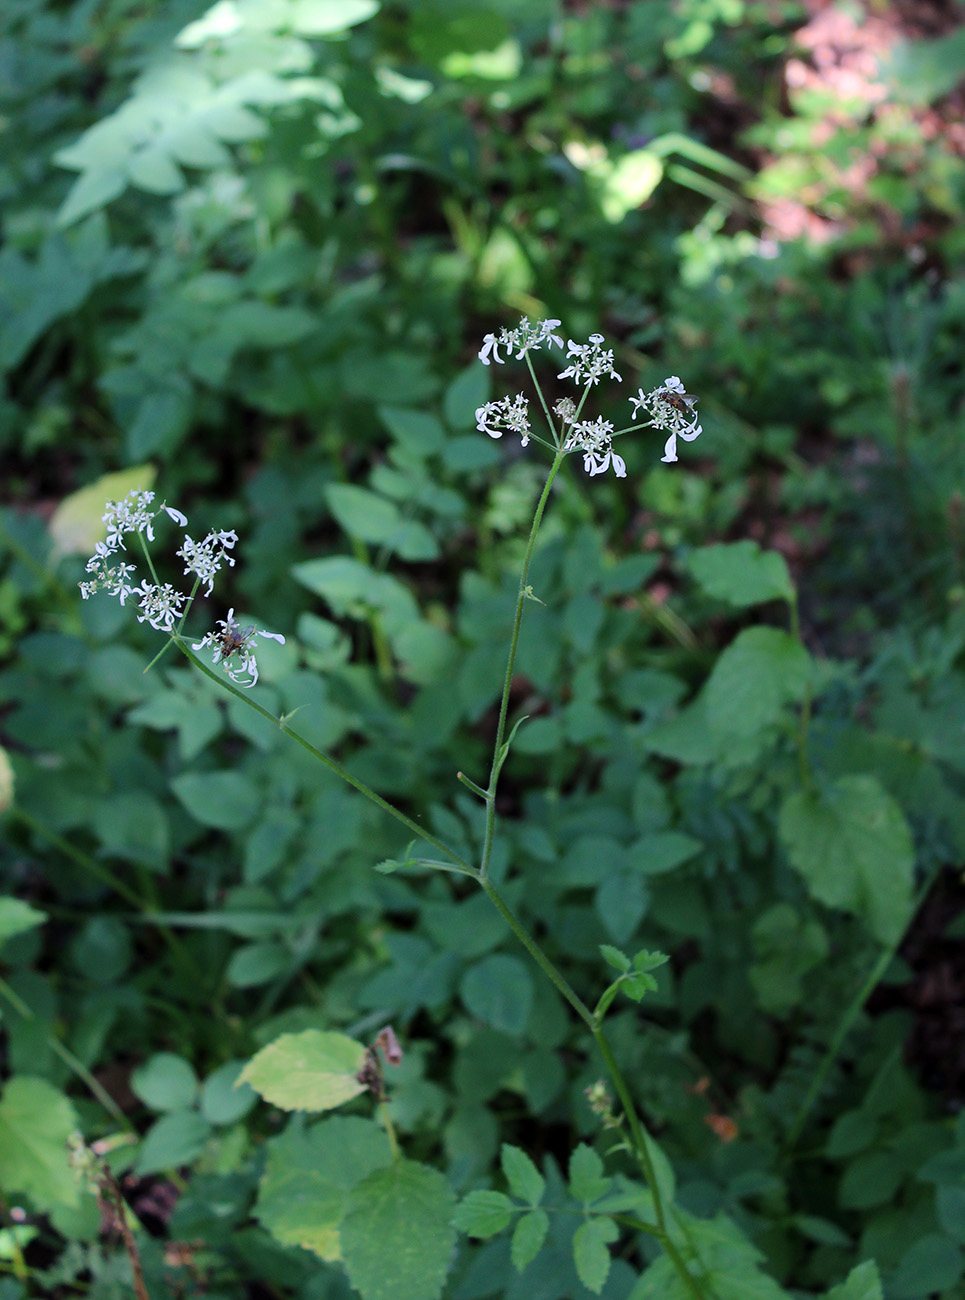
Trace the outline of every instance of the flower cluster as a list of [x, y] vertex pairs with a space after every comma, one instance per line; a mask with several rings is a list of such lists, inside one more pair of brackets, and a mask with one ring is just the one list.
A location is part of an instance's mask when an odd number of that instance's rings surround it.
[[669, 434], [664, 450], [663, 463], [677, 462], [676, 441], [678, 436], [687, 441], [695, 440], [703, 430], [695, 410], [698, 398], [686, 392], [678, 376], [670, 376], [657, 388], [646, 394], [639, 388], [637, 396], [629, 399], [634, 408], [633, 414], [636, 418], [642, 411], [651, 417], [644, 426], [666, 430]]
[[[556, 376], [582, 385], [585, 392], [578, 403], [568, 396], [557, 401], [552, 409], [560, 424], [554, 428], [550, 415], [552, 446], [565, 453], [582, 452], [585, 471], [592, 477], [612, 467], [617, 477], [626, 477], [626, 462], [613, 449], [613, 439], [630, 429], [614, 430], [612, 424], [601, 417], [580, 421], [578, 417], [589, 390], [605, 377], [623, 382], [614, 368], [614, 351], [604, 346], [605, 336], [595, 332], [585, 344], [569, 339], [566, 348], [567, 367]], [[667, 463], [676, 462], [677, 437], [690, 442], [703, 432], [696, 412], [697, 397], [687, 393], [678, 376], [670, 376], [659, 386], [646, 394], [641, 387], [631, 401], [634, 418], [647, 417], [629, 428], [655, 428], [668, 433], [662, 460]], [[501, 348], [518, 360], [545, 345], [563, 347], [562, 337], [555, 332], [561, 322], [555, 318], [532, 323], [525, 317], [515, 330], [502, 329], [498, 337], [492, 333], [486, 335], [478, 357], [486, 365], [505, 362]], [[521, 394], [490, 400], [476, 410], [477, 429], [496, 439], [506, 430], [519, 434], [524, 448], [532, 438], [545, 441], [531, 430], [527, 399]]]
[[613, 369], [614, 355], [612, 349], [604, 349], [602, 345], [605, 340], [603, 334], [590, 334], [588, 344], [578, 344], [571, 340], [567, 343], [567, 358], [572, 360], [570, 366], [558, 375], [560, 379], [571, 378], [577, 383], [583, 383], [588, 387], [596, 385], [602, 377], [613, 378], [622, 382], [621, 376]]
[[591, 476], [604, 472], [612, 464], [615, 475], [620, 478], [626, 477], [626, 461], [612, 450], [613, 424], [599, 417], [593, 421], [584, 421], [573, 424], [564, 443], [564, 449], [568, 451], [579, 450], [583, 452], [584, 469]]
[[520, 434], [522, 446], [526, 447], [530, 438], [530, 424], [528, 414], [528, 402], [523, 394], [518, 394], [513, 398], [506, 397], [488, 402], [475, 410], [477, 429], [493, 438], [500, 438], [504, 430]]
[[544, 343], [563, 347], [563, 339], [553, 332], [562, 322], [555, 319], [548, 319], [531, 325], [527, 317], [523, 317], [518, 327], [512, 330], [502, 328], [498, 338], [492, 333], [485, 335], [483, 345], [478, 354], [480, 360], [486, 365], [490, 365], [490, 358], [503, 365], [504, 359], [498, 354], [501, 346], [511, 353], [515, 351], [515, 360], [521, 360], [530, 350], [540, 350]]
[[[254, 637], [259, 636], [285, 644], [285, 636], [257, 629], [253, 626], [241, 628], [235, 620], [233, 607], [228, 613], [227, 619], [218, 621], [218, 630], [207, 633], [200, 642], [194, 643], [192, 649], [214, 648], [213, 664], [221, 664], [223, 669], [233, 680], [246, 687], [253, 687], [258, 679], [257, 663], [250, 643]], [[230, 662], [236, 654], [240, 657], [234, 663]]]
[[[123, 538], [128, 533], [143, 534], [150, 542], [154, 540], [153, 521], [162, 511], [182, 527], [188, 524], [185, 515], [163, 502], [153, 510], [154, 492], [134, 490], [119, 502], [109, 501], [102, 519], [107, 529], [106, 541], [98, 542], [85, 570], [94, 576], [78, 584], [85, 600], [100, 590], [117, 597], [123, 606], [128, 599], [137, 606], [137, 620], [169, 634], [176, 633], [201, 584], [210, 596], [216, 574], [226, 564], [233, 567], [235, 560], [229, 553], [239, 538], [234, 530], [214, 530], [198, 543], [186, 533], [177, 554], [185, 563], [184, 573], [195, 577], [194, 587], [189, 596], [169, 584], [143, 579], [135, 586], [135, 564], [115, 561], [117, 551], [126, 549]], [[221, 662], [229, 676], [247, 686], [253, 686], [258, 678], [257, 664], [249, 643], [255, 634], [284, 642], [284, 637], [252, 628], [239, 631], [231, 609], [227, 620], [220, 623], [221, 631], [210, 632], [195, 648], [216, 646], [215, 664]]]

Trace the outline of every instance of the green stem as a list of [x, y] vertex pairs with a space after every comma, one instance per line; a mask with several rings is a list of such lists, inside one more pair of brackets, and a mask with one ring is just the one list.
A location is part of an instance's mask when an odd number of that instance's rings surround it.
[[561, 447], [556, 453], [536, 508], [521, 569], [516, 607], [497, 726], [489, 782], [486, 794], [487, 805], [484, 843], [480, 867], [480, 875], [484, 881], [487, 877], [495, 831], [495, 802], [508, 709], [523, 611], [527, 598], [527, 578], [541, 521], [553, 483], [565, 456]]
[[696, 1300], [706, 1300], [706, 1293], [688, 1269], [669, 1232], [666, 1210], [648, 1144], [649, 1138], [638, 1116], [628, 1086], [604, 1032], [587, 1006], [517, 918], [488, 879], [480, 878], [481, 887], [519, 941], [565, 999], [590, 1029], [627, 1116], [634, 1152], [652, 1197], [657, 1224], [655, 1233], [690, 1294]]
[[[807, 1092], [789, 1129], [785, 1144], [785, 1150], [790, 1152], [799, 1140], [806, 1122], [846, 1038], [856, 1019], [892, 961], [907, 931], [907, 927], [882, 953], [857, 992], [843, 1012]], [[909, 923], [916, 914], [930, 891], [940, 869], [936, 867], [928, 874], [913, 903], [909, 916]]]
[[389, 815], [415, 833], [419, 839], [433, 846], [470, 874], [475, 875], [475, 869], [456, 852], [352, 775], [337, 762], [288, 726], [284, 721], [262, 706], [222, 675], [215, 673], [194, 654], [180, 637], [172, 636], [179, 649], [199, 671], [266, 719], [306, 750], [331, 771]]
[[[134, 1132], [133, 1127], [116, 1102], [77, 1057], [52, 1034], [46, 1033], [45, 1038], [48, 1045], [85, 1084], [93, 1095], [100, 1103], [127, 1132]], [[4, 980], [0, 979], [0, 994], [23, 1019], [33, 1021], [37, 1019], [36, 1013], [26, 1004]]]
[[[814, 780], [809, 757], [809, 731], [813, 699], [813, 686], [809, 677], [798, 717], [798, 724], [796, 740], [799, 776], [803, 790], [810, 795], [814, 790]], [[806, 652], [801, 634], [799, 608], [796, 590], [793, 589], [788, 601], [789, 613], [790, 633]]]

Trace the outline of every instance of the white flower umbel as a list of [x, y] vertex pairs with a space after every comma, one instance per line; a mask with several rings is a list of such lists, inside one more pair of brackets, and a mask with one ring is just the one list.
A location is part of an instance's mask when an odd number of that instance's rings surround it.
[[554, 413], [559, 417], [563, 425], [572, 424], [575, 418], [577, 411], [577, 406], [574, 400], [569, 397], [565, 397], [558, 400], [555, 404], [553, 408]]
[[102, 520], [107, 527], [106, 545], [109, 551], [124, 547], [123, 534], [143, 531], [150, 541], [154, 540], [152, 521], [162, 510], [179, 525], [184, 526], [189, 522], [183, 513], [163, 503], [155, 510], [149, 509], [156, 495], [151, 491], [133, 490], [119, 502], [109, 501]]
[[121, 606], [136, 589], [128, 582], [128, 576], [136, 571], [134, 564], [120, 563], [112, 566], [107, 562], [112, 553], [104, 542], [98, 542], [95, 546], [95, 555], [86, 563], [86, 572], [94, 574], [93, 578], [87, 581], [81, 581], [79, 585], [83, 599], [87, 599], [98, 591], [103, 590], [110, 595], [118, 597]]
[[568, 451], [579, 450], [583, 452], [584, 469], [591, 477], [604, 472], [612, 465], [616, 477], [626, 477], [626, 466], [623, 458], [612, 450], [612, 440], [613, 424], [601, 418], [591, 421], [582, 421], [573, 425], [567, 436], [563, 449]]
[[483, 345], [478, 354], [479, 359], [487, 366], [492, 359], [499, 364], [504, 364], [504, 358], [498, 354], [501, 347], [510, 353], [515, 353], [515, 360], [521, 360], [530, 350], [540, 350], [544, 344], [563, 347], [563, 339], [554, 332], [562, 321], [555, 319], [546, 319], [531, 325], [527, 317], [523, 317], [518, 327], [512, 330], [502, 328], [498, 337], [492, 333], [485, 335]]
[[567, 358], [572, 360], [570, 366], [558, 375], [558, 379], [572, 378], [574, 382], [591, 386], [598, 383], [601, 378], [606, 377], [621, 381], [621, 377], [613, 368], [614, 355], [612, 349], [603, 349], [604, 335], [596, 333], [590, 335], [588, 343], [579, 345], [572, 340], [567, 341]]
[[156, 585], [142, 579], [140, 587], [132, 590], [131, 594], [139, 598], [137, 619], [141, 622], [148, 622], [150, 626], [160, 631], [172, 631], [175, 624], [182, 615], [187, 596], [175, 590], [171, 584]]
[[187, 533], [181, 548], [175, 553], [185, 560], [185, 574], [195, 574], [206, 586], [205, 595], [210, 596], [213, 589], [215, 575], [225, 563], [232, 567], [235, 563], [234, 558], [227, 553], [236, 543], [238, 539], [235, 530], [223, 531], [211, 531], [201, 542], [195, 542]]
[[683, 384], [678, 376], [670, 376], [657, 388], [646, 394], [639, 388], [637, 396], [629, 399], [634, 408], [634, 418], [643, 412], [650, 417], [645, 426], [666, 430], [669, 434], [664, 448], [663, 463], [677, 462], [676, 441], [678, 436], [687, 441], [695, 440], [703, 431], [695, 409], [698, 399], [685, 391]]
[[200, 642], [193, 644], [195, 650], [210, 648], [214, 650], [212, 661], [214, 665], [220, 664], [229, 677], [240, 685], [247, 688], [253, 687], [258, 679], [257, 665], [251, 642], [256, 635], [285, 644], [284, 636], [257, 629], [253, 626], [241, 628], [235, 620], [233, 607], [226, 619], [218, 621], [218, 630], [207, 633]]
[[477, 429], [488, 434], [492, 438], [500, 438], [504, 430], [519, 434], [521, 438], [521, 445], [525, 447], [529, 442], [531, 428], [528, 415], [528, 399], [521, 393], [512, 398], [506, 397], [488, 402], [476, 410]]

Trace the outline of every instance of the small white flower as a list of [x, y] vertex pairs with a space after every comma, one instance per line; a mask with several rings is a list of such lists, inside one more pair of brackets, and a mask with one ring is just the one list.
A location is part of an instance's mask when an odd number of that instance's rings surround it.
[[521, 393], [512, 398], [506, 397], [488, 402], [476, 410], [477, 429], [488, 434], [491, 438], [500, 438], [504, 430], [520, 434], [521, 443], [524, 447], [529, 443], [531, 427], [528, 416], [528, 399]]
[[544, 344], [548, 345], [555, 344], [562, 349], [563, 343], [562, 338], [554, 332], [561, 323], [558, 319], [547, 319], [531, 324], [527, 317], [523, 317], [518, 327], [511, 330], [502, 327], [498, 339], [494, 333], [485, 334], [483, 344], [478, 354], [479, 359], [487, 366], [491, 359], [502, 365], [505, 359], [499, 356], [499, 347], [515, 354], [515, 360], [521, 360], [530, 350], [539, 350]]
[[612, 450], [613, 424], [599, 417], [594, 421], [582, 421], [573, 425], [563, 446], [566, 451], [582, 450], [584, 469], [591, 477], [604, 472], [611, 465], [617, 477], [626, 477], [626, 467], [624, 459]]
[[569, 397], [565, 397], [558, 400], [555, 404], [553, 408], [554, 413], [558, 416], [563, 424], [570, 424], [574, 421], [577, 409], [575, 401]]
[[584, 383], [588, 386], [596, 385], [603, 376], [621, 381], [621, 377], [613, 368], [614, 355], [612, 349], [605, 349], [601, 346], [605, 340], [602, 334], [590, 334], [588, 344], [578, 344], [571, 340], [567, 343], [567, 358], [573, 358], [569, 367], [558, 375], [560, 379], [571, 378], [578, 383]]
[[662, 461], [667, 464], [677, 462], [676, 443], [678, 436], [687, 441], [695, 440], [703, 431], [696, 411], [697, 397], [687, 393], [678, 376], [670, 376], [657, 388], [648, 393], [639, 388], [637, 396], [629, 399], [634, 408], [633, 414], [636, 419], [642, 412], [650, 417], [645, 426], [666, 430], [669, 435], [666, 441]]
[[[257, 629], [253, 626], [241, 628], [235, 620], [233, 607], [226, 619], [218, 621], [218, 630], [207, 633], [200, 642], [192, 644], [194, 649], [214, 648], [212, 660], [213, 665], [221, 664], [223, 669], [234, 681], [246, 688], [254, 687], [258, 679], [257, 663], [250, 643], [256, 635], [285, 644], [285, 639], [283, 635]], [[235, 655], [240, 657], [232, 663]]]
[[98, 547], [102, 547], [103, 551], [97, 554], [87, 562], [86, 571], [96, 575], [93, 579], [78, 583], [82, 596], [85, 600], [100, 590], [104, 590], [110, 595], [118, 597], [121, 606], [135, 590], [128, 582], [128, 575], [135, 573], [135, 565], [122, 563], [109, 567], [106, 558], [109, 553], [104, 543], [97, 543]]
[[130, 594], [140, 597], [137, 617], [140, 622], [147, 622], [158, 631], [171, 631], [183, 612], [183, 608], [187, 600], [187, 596], [175, 590], [171, 584], [156, 585], [143, 580], [138, 588], [131, 589]]
[[102, 520], [107, 527], [106, 547], [110, 552], [120, 548], [125, 549], [122, 538], [125, 533], [144, 532], [150, 541], [154, 540], [152, 521], [162, 510], [173, 520], [181, 526], [187, 525], [187, 518], [178, 510], [163, 503], [155, 510], [149, 510], [155, 496], [153, 491], [134, 490], [118, 502], [108, 501]]
[[238, 539], [235, 530], [223, 531], [211, 531], [201, 542], [196, 542], [186, 533], [183, 546], [175, 553], [185, 560], [185, 574], [193, 573], [203, 582], [207, 584], [205, 594], [210, 596], [213, 589], [215, 575], [225, 563], [232, 567], [235, 563], [234, 558], [227, 553], [236, 543]]

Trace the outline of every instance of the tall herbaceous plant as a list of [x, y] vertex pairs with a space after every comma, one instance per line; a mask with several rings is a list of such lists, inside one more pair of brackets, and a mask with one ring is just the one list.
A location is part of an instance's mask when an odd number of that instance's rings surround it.
[[[602, 334], [565, 342], [560, 320], [523, 321], [516, 328], [486, 335], [478, 357], [484, 366], [524, 363], [536, 401], [520, 390], [487, 402], [476, 410], [477, 429], [495, 439], [507, 434], [543, 448], [550, 463], [533, 514], [524, 551], [488, 772], [458, 772], [458, 778], [483, 804], [482, 832], [474, 854], [460, 853], [374, 791], [253, 697], [260, 640], [284, 641], [283, 634], [240, 622], [231, 608], [199, 635], [185, 631], [197, 601], [211, 597], [220, 571], [236, 564], [236, 531], [216, 529], [197, 541], [186, 531], [176, 552], [184, 571], [183, 590], [159, 579], [152, 557], [156, 526], [188, 528], [185, 514], [148, 491], [136, 491], [105, 509], [106, 536], [88, 562], [83, 598], [106, 592], [168, 638], [157, 658], [174, 649], [407, 829], [409, 841], [400, 858], [376, 864], [384, 873], [414, 868], [456, 874], [481, 890], [527, 953], [585, 1026], [606, 1074], [586, 1089], [586, 1102], [606, 1140], [606, 1160], [585, 1143], [572, 1150], [566, 1187], [551, 1189], [529, 1154], [504, 1143], [499, 1177], [508, 1190], [479, 1188], [457, 1203], [443, 1173], [403, 1152], [390, 1113], [391, 1074], [406, 1052], [391, 1025], [366, 1040], [316, 1029], [281, 1035], [252, 1058], [240, 1077], [275, 1108], [316, 1115], [366, 1095], [374, 1118], [340, 1121], [347, 1127], [306, 1129], [297, 1118], [291, 1143], [275, 1143], [262, 1183], [258, 1214], [280, 1242], [307, 1248], [328, 1261], [342, 1261], [353, 1286], [368, 1300], [431, 1300], [440, 1294], [455, 1260], [458, 1232], [477, 1239], [511, 1233], [510, 1262], [521, 1273], [540, 1255], [551, 1229], [551, 1214], [577, 1216], [571, 1256], [581, 1285], [599, 1294], [607, 1283], [613, 1252], [638, 1242], [644, 1263], [633, 1291], [634, 1300], [737, 1300], [738, 1295], [770, 1300], [787, 1294], [759, 1268], [760, 1256], [729, 1217], [701, 1219], [677, 1204], [674, 1170], [643, 1122], [605, 1031], [606, 1014], [619, 997], [638, 1003], [658, 986], [653, 973], [668, 957], [645, 949], [632, 954], [601, 944], [600, 988], [586, 1003], [511, 909], [490, 871], [499, 834], [496, 793], [516, 735], [527, 718], [510, 719], [510, 699], [521, 626], [528, 602], [542, 602], [529, 581], [530, 567], [553, 486], [567, 456], [578, 455], [586, 474], [628, 476], [630, 466], [657, 457], [642, 440], [625, 436], [654, 429], [663, 440], [662, 462], [676, 462], [679, 440], [691, 442], [701, 434], [695, 399], [676, 375], [630, 398], [630, 422], [620, 429], [587, 407], [602, 383], [622, 382]], [[539, 352], [574, 392], [550, 403], [533, 367]], [[846, 1282], [848, 1300], [879, 1294], [873, 1265], [861, 1265]], [[800, 760], [802, 785], [809, 786], [806, 701], [802, 713]], [[799, 646], [792, 589], [792, 634], [769, 632]]]

